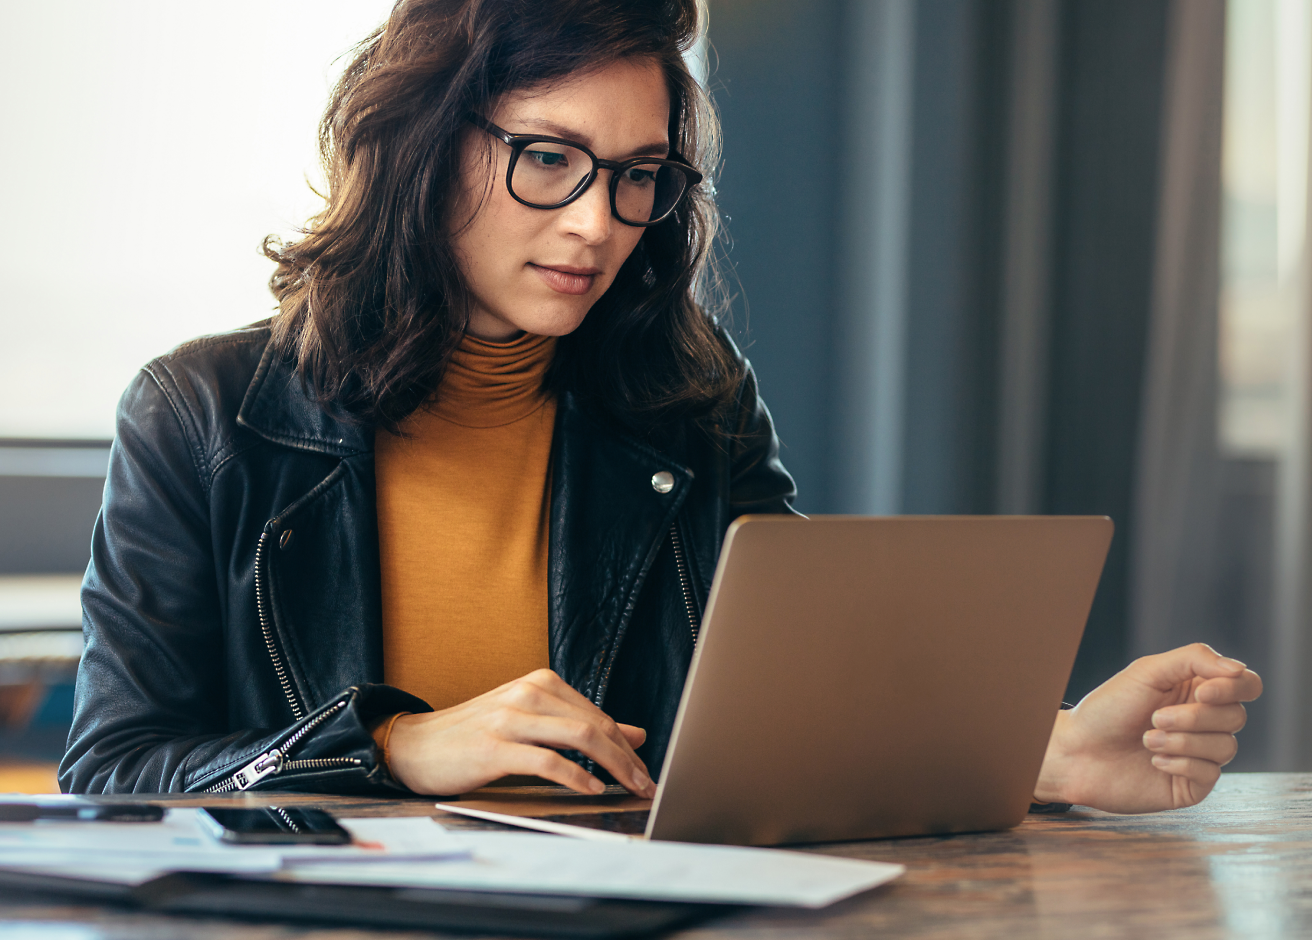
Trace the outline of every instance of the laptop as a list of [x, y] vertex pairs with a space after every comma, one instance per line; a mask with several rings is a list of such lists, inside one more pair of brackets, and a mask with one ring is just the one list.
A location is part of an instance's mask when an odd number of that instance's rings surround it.
[[747, 516], [734, 521], [727, 534], [651, 809], [602, 813], [585, 826], [570, 824], [575, 818], [496, 812], [480, 801], [437, 804], [448, 812], [586, 838], [628, 838], [742, 845], [774, 845], [1006, 829], [1025, 816], [1103, 567], [1114, 525], [1106, 517], [817, 517]]

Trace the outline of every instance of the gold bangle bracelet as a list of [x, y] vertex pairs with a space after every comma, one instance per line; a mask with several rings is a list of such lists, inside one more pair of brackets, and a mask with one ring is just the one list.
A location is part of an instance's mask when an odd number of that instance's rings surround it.
[[388, 720], [386, 728], [382, 737], [381, 747], [383, 764], [390, 770], [390, 740], [395, 723], [401, 717], [413, 714], [409, 712], [400, 712], [391, 716]]

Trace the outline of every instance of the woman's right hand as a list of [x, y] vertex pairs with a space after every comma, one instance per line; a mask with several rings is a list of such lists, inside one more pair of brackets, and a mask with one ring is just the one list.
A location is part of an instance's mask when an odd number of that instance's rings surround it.
[[635, 795], [652, 798], [656, 789], [634, 749], [646, 739], [645, 730], [616, 722], [550, 670], [542, 668], [459, 705], [437, 712], [402, 716], [395, 721], [388, 744], [390, 771], [400, 782], [416, 793], [450, 795], [467, 792], [508, 775], [537, 775], [584, 793], [598, 794], [605, 788], [600, 780], [552, 749], [573, 749], [597, 762]]

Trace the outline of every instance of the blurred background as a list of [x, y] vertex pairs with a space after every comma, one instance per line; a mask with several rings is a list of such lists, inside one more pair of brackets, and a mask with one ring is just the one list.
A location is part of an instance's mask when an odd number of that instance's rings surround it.
[[[696, 56], [724, 118], [725, 158], [716, 184], [730, 235], [723, 247], [733, 298], [732, 328], [755, 365], [808, 513], [1100, 513], [1116, 520], [1116, 537], [1067, 695], [1072, 701], [1139, 655], [1202, 639], [1262, 672], [1268, 692], [1251, 710], [1236, 769], [1312, 770], [1312, 596], [1312, 341], [1307, 220], [1312, 84], [1312, 0], [709, 0], [709, 39]], [[71, 711], [73, 674], [81, 644], [78, 587], [103, 484], [117, 397], [139, 366], [186, 338], [254, 322], [273, 311], [259, 239], [290, 232], [316, 209], [315, 125], [345, 52], [387, 16], [389, 0], [233, 0], [221, 9], [151, 0], [0, 6], [0, 33], [20, 38], [0, 61], [5, 218], [0, 241], [0, 792], [51, 790]]]

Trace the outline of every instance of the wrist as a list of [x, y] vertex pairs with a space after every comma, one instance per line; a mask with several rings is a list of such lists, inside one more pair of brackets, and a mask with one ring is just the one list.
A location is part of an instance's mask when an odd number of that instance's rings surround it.
[[1039, 776], [1034, 788], [1033, 801], [1037, 803], [1074, 803], [1069, 794], [1069, 761], [1064, 744], [1068, 729], [1071, 712], [1064, 710], [1058, 712], [1050, 737]]
[[389, 724], [387, 747], [384, 755], [388, 769], [394, 779], [415, 792], [424, 792], [420, 784], [423, 759], [416, 761], [416, 757], [422, 749], [422, 727], [432, 713], [419, 715], [407, 713], [395, 716]]
[[403, 717], [408, 716], [411, 712], [402, 711], [383, 718], [375, 722], [371, 728], [371, 734], [378, 748], [381, 763], [390, 770], [392, 761], [390, 747], [392, 734], [397, 721]]

